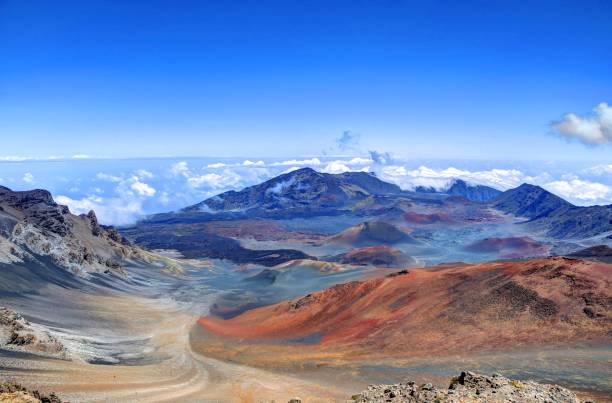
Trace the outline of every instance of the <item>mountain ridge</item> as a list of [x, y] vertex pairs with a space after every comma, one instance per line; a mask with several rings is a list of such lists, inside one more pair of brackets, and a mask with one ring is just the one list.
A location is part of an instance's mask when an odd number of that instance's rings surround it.
[[485, 202], [491, 200], [500, 195], [503, 192], [490, 186], [469, 183], [461, 179], [455, 178], [442, 189], [437, 189], [433, 187], [429, 187], [419, 186], [415, 188], [415, 192], [422, 193], [432, 193], [447, 194], [453, 196], [460, 196], [465, 198], [468, 200], [478, 202]]
[[312, 208], [341, 208], [375, 195], [399, 195], [405, 193], [398, 186], [378, 179], [375, 175], [364, 172], [349, 172], [338, 174], [329, 174], [316, 171], [311, 168], [303, 168], [280, 175], [256, 185], [250, 186], [238, 191], [233, 190], [214, 196], [196, 204], [182, 209], [186, 212], [195, 211], [241, 211], [257, 209], [263, 210]]
[[584, 238], [602, 235], [612, 232], [612, 205], [602, 206], [576, 206], [539, 186], [524, 183], [517, 187], [506, 191], [490, 202], [493, 207], [503, 212], [519, 217], [527, 218], [526, 223], [546, 232], [546, 234], [555, 238]]

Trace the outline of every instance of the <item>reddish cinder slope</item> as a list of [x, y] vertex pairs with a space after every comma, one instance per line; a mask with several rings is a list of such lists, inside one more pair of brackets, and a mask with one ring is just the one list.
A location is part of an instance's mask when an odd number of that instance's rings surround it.
[[466, 250], [477, 253], [499, 253], [502, 257], [509, 258], [531, 257], [544, 255], [548, 253], [550, 248], [547, 246], [529, 237], [523, 236], [521, 237], [509, 237], [501, 238], [495, 237], [483, 239], [467, 246]]
[[370, 264], [379, 267], [392, 267], [399, 268], [416, 263], [415, 259], [405, 254], [401, 250], [384, 245], [378, 245], [380, 246], [375, 246], [353, 249], [346, 253], [341, 255], [338, 260], [341, 264], [364, 265]]
[[422, 355], [430, 356], [492, 348], [511, 348], [519, 345], [566, 344], [582, 341], [611, 341], [612, 327], [612, 265], [557, 257], [520, 262], [491, 263], [472, 265], [445, 265], [430, 269], [416, 269], [381, 278], [338, 285], [299, 299], [248, 311], [228, 321], [206, 316], [198, 322], [210, 337], [206, 351], [218, 356], [232, 355], [234, 359], [260, 364], [266, 361], [266, 351], [274, 351], [274, 357], [268, 354], [270, 360], [280, 360], [284, 353], [288, 357], [312, 358], [332, 355], [336, 358], [392, 357], [397, 358]]
[[429, 214], [413, 212], [406, 212], [403, 216], [405, 220], [409, 223], [418, 224], [424, 224], [447, 223], [452, 223], [453, 221], [450, 216], [447, 212], [437, 212]]

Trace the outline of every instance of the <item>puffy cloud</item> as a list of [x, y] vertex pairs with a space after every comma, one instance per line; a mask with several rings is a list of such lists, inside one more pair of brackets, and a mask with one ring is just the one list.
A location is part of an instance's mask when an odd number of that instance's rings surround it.
[[349, 165], [365, 165], [370, 164], [374, 161], [368, 158], [356, 157], [355, 157], [350, 160], [344, 162]]
[[148, 197], [154, 196], [156, 192], [156, 189], [145, 183], [140, 181], [137, 177], [133, 177], [133, 183], [131, 183], [130, 188], [135, 191], [138, 195]]
[[375, 150], [371, 150], [370, 152], [369, 150], [370, 158], [371, 160], [377, 164], [385, 165], [393, 162], [393, 160], [391, 156], [388, 152], [380, 152]]
[[223, 182], [224, 177], [222, 175], [215, 173], [207, 173], [207, 174], [192, 176], [187, 179], [188, 184], [193, 187], [197, 188], [205, 185], [211, 188], [221, 188], [225, 186]]
[[592, 167], [585, 170], [586, 173], [599, 176], [604, 175], [612, 175], [612, 164], [600, 164], [602, 165], [597, 165]]
[[571, 201], [581, 204], [587, 203], [591, 204], [598, 203], [610, 203], [610, 199], [612, 198], [612, 187], [599, 183], [582, 180], [577, 178], [566, 180], [561, 180], [553, 181], [543, 185], [543, 187], [552, 192]]
[[319, 159], [315, 157], [315, 158], [299, 160], [295, 159], [272, 163], [271, 166], [298, 166], [296, 165], [303, 166], [317, 166], [322, 165], [322, 163]]
[[122, 177], [108, 174], [101, 172], [96, 175], [96, 176], [98, 179], [111, 182], [120, 182], [124, 179]]
[[26, 183], [30, 183], [34, 182], [34, 177], [32, 173], [28, 172], [26, 172], [22, 178], [22, 181]]
[[181, 161], [171, 165], [170, 170], [170, 172], [173, 176], [184, 175], [190, 170], [186, 161]]
[[433, 169], [425, 166], [421, 166], [413, 170], [408, 170], [404, 166], [392, 165], [383, 167], [381, 171], [381, 178], [387, 180], [394, 182], [406, 189], [412, 189], [418, 186], [431, 187], [438, 189], [442, 189], [446, 187], [452, 179], [456, 178], [465, 180], [470, 183], [479, 184], [490, 186], [503, 190], [518, 186], [524, 182], [533, 182], [544, 178], [548, 178], [547, 174], [542, 174], [541, 178], [530, 177], [526, 175], [519, 170], [513, 169], [494, 169], [482, 171], [475, 171], [463, 170], [452, 167], [441, 169]]
[[612, 144], [612, 108], [607, 103], [602, 102], [593, 109], [593, 113], [589, 116], [580, 116], [574, 113], [569, 113], [564, 116], [562, 120], [553, 122], [551, 125], [554, 130], [563, 137], [573, 140], [577, 140], [589, 145], [595, 145]]
[[242, 164], [244, 166], [253, 166], [260, 167], [265, 166], [265, 162], [261, 160], [254, 162], [249, 160], [245, 160]]
[[352, 170], [345, 164], [339, 161], [333, 161], [329, 163], [322, 169], [322, 172], [326, 173], [337, 174], [347, 172]]
[[227, 167], [228, 165], [224, 163], [219, 162], [219, 163], [208, 164], [207, 167], [208, 168], [214, 168], [212, 169]]
[[343, 161], [337, 160], [339, 161], [332, 161], [327, 164], [321, 171], [321, 172], [333, 174], [338, 174], [351, 171], [356, 171], [369, 172], [371, 167], [368, 166], [357, 169], [349, 167], [350, 161]]
[[144, 169], [139, 169], [135, 171], [135, 175], [139, 177], [140, 178], [146, 178], [150, 179], [154, 177], [154, 175], [150, 172]]
[[138, 219], [143, 214], [142, 201], [138, 199], [126, 197], [120, 197], [104, 199], [98, 196], [89, 196], [79, 199], [74, 199], [64, 195], [58, 195], [53, 198], [60, 204], [67, 205], [72, 213], [79, 214], [85, 214], [91, 210], [95, 211], [98, 218], [101, 223], [120, 225], [124, 225], [132, 223]]

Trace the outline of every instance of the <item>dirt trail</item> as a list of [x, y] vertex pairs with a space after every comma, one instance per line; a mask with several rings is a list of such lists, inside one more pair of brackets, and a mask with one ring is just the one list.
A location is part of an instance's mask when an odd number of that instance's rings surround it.
[[319, 401], [342, 400], [347, 396], [345, 392], [288, 376], [236, 364], [227, 363], [201, 356], [191, 350], [189, 336], [197, 318], [186, 313], [178, 307], [140, 298], [113, 296], [95, 296], [88, 304], [94, 302], [99, 314], [125, 323], [125, 331], [148, 338], [153, 351], [147, 354], [153, 360], [135, 365], [102, 365], [18, 356], [0, 356], [0, 378], [13, 381], [46, 392], [54, 391], [63, 399], [70, 401], [132, 401], [145, 402], [217, 400], [233, 402], [267, 400], [287, 401], [297, 395], [305, 401]]

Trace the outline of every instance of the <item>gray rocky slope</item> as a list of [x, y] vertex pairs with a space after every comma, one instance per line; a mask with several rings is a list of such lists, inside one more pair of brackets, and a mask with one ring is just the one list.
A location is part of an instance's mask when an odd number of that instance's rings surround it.
[[57, 204], [47, 190], [14, 191], [0, 185], [0, 264], [22, 263], [25, 259], [34, 261], [38, 257], [48, 257], [58, 266], [78, 275], [85, 276], [90, 273], [122, 272], [121, 263], [128, 259], [145, 260], [149, 258], [148, 253], [137, 247], [132, 245], [113, 228], [99, 224], [94, 211], [78, 216], [70, 213], [68, 207]]
[[518, 403], [575, 403], [586, 402], [579, 399], [573, 392], [560, 386], [543, 384], [530, 381], [524, 381], [512, 380], [499, 375], [487, 376], [463, 371], [459, 376], [452, 379], [448, 389], [438, 389], [430, 384], [418, 385], [413, 382], [409, 382], [391, 385], [371, 385], [359, 395], [353, 396], [353, 400], [359, 403], [385, 403], [389, 402], [424, 403], [439, 403], [443, 402], [454, 403], [482, 402], [497, 403], [513, 402]]

